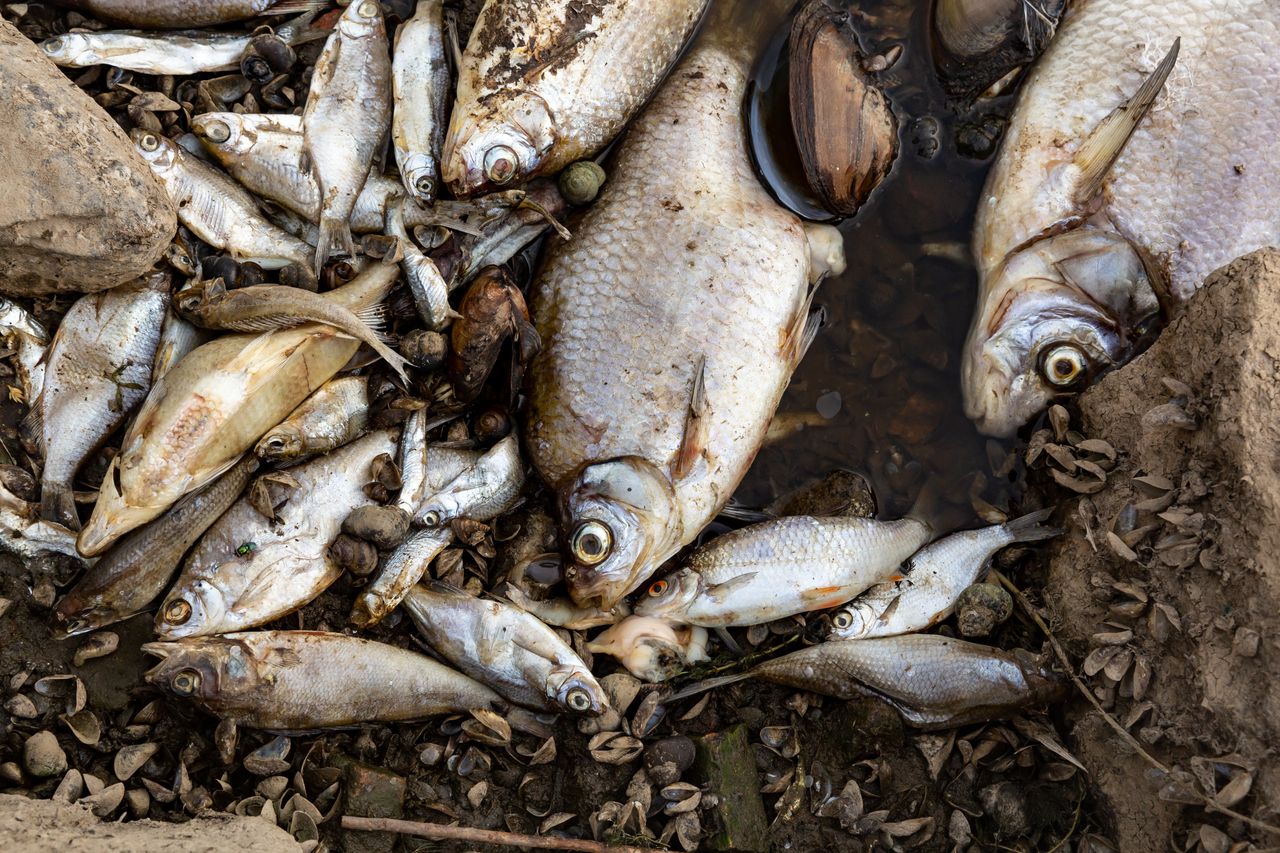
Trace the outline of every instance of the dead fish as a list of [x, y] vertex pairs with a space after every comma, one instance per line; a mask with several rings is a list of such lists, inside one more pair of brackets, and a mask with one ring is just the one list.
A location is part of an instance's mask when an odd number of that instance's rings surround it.
[[217, 280], [177, 300], [179, 312], [206, 328], [234, 330], [244, 332], [266, 332], [293, 327], [306, 323], [318, 323], [331, 326], [369, 346], [394, 368], [403, 380], [408, 381], [404, 368], [409, 362], [381, 341], [371, 323], [381, 323], [384, 308], [379, 304], [367, 306], [359, 315], [326, 296], [301, 289], [274, 285], [255, 285], [229, 290]]
[[392, 87], [394, 108], [392, 114], [391, 137], [402, 181], [407, 191], [419, 201], [429, 204], [434, 201], [439, 177], [439, 159], [448, 117], [445, 112], [450, 80], [444, 40], [444, 26], [441, 0], [418, 0], [414, 15], [400, 26], [395, 39], [392, 64]]
[[411, 413], [404, 424], [397, 459], [401, 474], [402, 486], [395, 504], [411, 516], [426, 497], [436, 492], [476, 462], [482, 454], [478, 450], [430, 445], [427, 441], [428, 416], [424, 408]]
[[178, 697], [191, 700], [212, 714], [245, 726], [276, 731], [297, 732], [333, 727], [420, 719], [431, 715], [502, 708], [502, 701], [491, 689], [421, 654], [382, 643], [341, 634], [309, 631], [265, 631], [236, 633], [215, 637], [143, 644], [143, 651], [164, 659], [144, 675], [148, 682]]
[[402, 600], [426, 573], [432, 561], [454, 541], [454, 534], [451, 527], [436, 527], [415, 532], [393, 550], [386, 558], [376, 577], [358, 597], [353, 606], [349, 619], [354, 627], [364, 629], [375, 625], [399, 605]]
[[164, 318], [152, 368], [151, 385], [156, 384], [175, 365], [189, 353], [209, 340], [211, 335], [180, 316], [170, 304]]
[[28, 561], [50, 553], [79, 557], [75, 543], [75, 533], [61, 525], [40, 519], [40, 504], [25, 501], [14, 494], [0, 481], [0, 550]]
[[[255, 194], [283, 206], [314, 224], [319, 224], [322, 209], [320, 188], [311, 170], [302, 168], [303, 141], [301, 117], [288, 114], [245, 114], [215, 112], [195, 116], [190, 127], [207, 151], [238, 181]], [[388, 209], [405, 201], [405, 192], [399, 181], [383, 176], [375, 167], [368, 174], [356, 200], [349, 223], [353, 233], [380, 233], [384, 228]], [[411, 224], [422, 224], [432, 217], [415, 204], [405, 204], [404, 219]]]
[[329, 4], [329, 0], [59, 0], [60, 4], [87, 12], [95, 17], [131, 26], [153, 29], [198, 28], [244, 20], [258, 16], [291, 14], [318, 10]]
[[429, 495], [414, 512], [414, 523], [428, 527], [438, 527], [460, 517], [480, 521], [491, 520], [513, 508], [526, 480], [517, 437], [511, 433], [487, 451], [469, 467], [434, 494]]
[[[234, 69], [238, 68], [242, 57], [254, 37], [252, 33], [221, 33], [200, 31], [157, 33], [135, 30], [71, 32], [44, 40], [39, 45], [44, 54], [57, 65], [65, 67], [86, 67], [101, 64], [152, 75], [186, 75]], [[307, 27], [313, 15], [307, 14], [278, 28], [275, 33], [286, 43], [294, 42]]]
[[310, 164], [320, 191], [321, 208], [315, 266], [317, 276], [331, 254], [355, 255], [349, 222], [378, 147], [388, 134], [391, 109], [391, 67], [382, 9], [377, 0], [353, 0], [340, 17], [315, 65], [303, 116], [304, 160]]
[[881, 585], [869, 590], [832, 615], [832, 637], [843, 639], [899, 635], [924, 630], [949, 616], [961, 592], [975, 581], [995, 552], [1012, 543], [1040, 541], [1061, 534], [1061, 530], [1040, 524], [1053, 512], [1049, 507], [999, 525], [952, 534], [922, 549], [908, 560], [901, 570], [902, 580]]
[[503, 602], [478, 598], [439, 581], [428, 581], [411, 588], [403, 603], [424, 639], [439, 656], [473, 678], [489, 686], [510, 701], [530, 708], [593, 716], [603, 713], [610, 706], [606, 694], [579, 656], [555, 632], [531, 614]]
[[[0, 336], [6, 347], [16, 351], [14, 360], [22, 402], [30, 403], [40, 395], [44, 381], [46, 353], [50, 340], [47, 330], [24, 309], [6, 298], [0, 296]], [[10, 397], [16, 393], [11, 389]]]
[[351, 376], [330, 380], [305, 400], [283, 421], [265, 434], [254, 449], [258, 457], [269, 460], [292, 461], [333, 450], [350, 442], [365, 432], [368, 425], [368, 378], [363, 376]]
[[682, 626], [678, 628], [661, 619], [639, 616], [630, 616], [607, 629], [587, 644], [589, 652], [612, 655], [635, 677], [654, 683], [663, 682], [686, 670], [693, 664], [709, 660], [706, 650], [708, 635], [706, 629], [699, 626]]
[[262, 516], [247, 496], [236, 503], [207, 531], [185, 562], [180, 575], [157, 612], [155, 623], [156, 634], [165, 640], [246, 630], [284, 616], [318, 596], [342, 574], [328, 554], [328, 547], [340, 532], [342, 521], [357, 507], [373, 504], [362, 488], [369, 479], [369, 466], [378, 455], [394, 451], [396, 436], [391, 430], [379, 430], [330, 453], [288, 469], [296, 485], [274, 520]]
[[419, 316], [430, 330], [437, 331], [444, 329], [455, 319], [462, 316], [450, 306], [448, 285], [433, 260], [425, 255], [407, 232], [404, 222], [403, 206], [396, 205], [387, 218], [387, 233], [397, 238], [403, 256], [400, 262]]
[[570, 0], [487, 0], [471, 33], [459, 67], [456, 100], [443, 153], [443, 178], [457, 197], [473, 195], [539, 175], [553, 174], [571, 162], [590, 157], [611, 140], [650, 96], [675, 59], [705, 8], [708, 0], [607, 0], [586, 4]]
[[207, 244], [230, 252], [237, 260], [252, 261], [267, 269], [278, 269], [290, 264], [309, 265], [312, 250], [309, 245], [274, 225], [262, 216], [252, 195], [234, 181], [213, 167], [186, 153], [170, 140], [136, 127], [131, 135], [138, 151], [160, 180], [179, 212], [179, 220]]
[[154, 273], [132, 283], [81, 297], [66, 313], [49, 348], [43, 388], [23, 424], [24, 431], [34, 438], [44, 460], [41, 482], [41, 515], [73, 530], [81, 529], [73, 495], [73, 480], [82, 463], [119, 427], [148, 393], [154, 360], [169, 302], [168, 273]]
[[872, 586], [898, 576], [900, 564], [934, 536], [930, 525], [913, 517], [889, 522], [869, 518], [794, 516], [765, 521], [721, 535], [695, 550], [680, 570], [649, 585], [646, 596], [634, 606], [637, 615], [708, 627], [748, 626], [840, 605]]
[[157, 519], [123, 538], [96, 562], [58, 602], [52, 615], [54, 637], [60, 639], [93, 631], [128, 618], [146, 609], [170, 581], [182, 557], [191, 546], [237, 499], [258, 466], [257, 458], [247, 454], [233, 467], [209, 485], [186, 496]]
[[502, 267], [490, 266], [481, 270], [465, 294], [452, 329], [448, 366], [455, 394], [460, 400], [469, 401], [477, 398], [496, 363], [507, 340], [512, 339], [518, 364], [528, 364], [541, 349], [541, 340], [529, 317], [529, 311], [522, 293]]
[[[559, 493], [564, 537], [572, 563], [565, 572], [574, 601], [609, 608], [695, 537], [728, 501], [760, 446], [783, 391], [819, 325], [809, 310], [810, 287], [826, 267], [811, 251], [807, 229], [822, 235], [822, 258], [844, 267], [830, 225], [810, 229], [772, 198], [756, 179], [746, 147], [741, 105], [758, 48], [788, 15], [789, 1], [714, 6], [702, 36], [620, 142], [608, 184], [574, 229], [573, 239], [552, 245], [534, 287], [533, 314], [544, 349], [533, 361], [527, 448], [543, 479]], [[698, 169], [673, 168], [679, 163], [697, 163]]]
[[[80, 535], [79, 548], [87, 556], [99, 554], [126, 532], [160, 515], [181, 496], [206, 484], [228, 468], [266, 432], [351, 360], [360, 343], [328, 325], [309, 324], [270, 333], [222, 336], [188, 354], [152, 390], [125, 435], [120, 453], [112, 460], [91, 519]], [[395, 268], [379, 264], [371, 266], [350, 283], [323, 297], [357, 312], [382, 301], [397, 277]]]
[[[984, 434], [1008, 436], [1060, 394], [1078, 392], [1108, 368], [1125, 363], [1202, 283], [1209, 272], [1254, 249], [1280, 243], [1280, 150], [1271, 142], [1280, 132], [1280, 110], [1266, 81], [1280, 79], [1280, 4], [1264, 0], [1172, 0], [1154, 15], [1123, 0], [1094, 0], [1073, 10], [1028, 78], [980, 202], [972, 243], [982, 284], [961, 367], [967, 412]], [[1226, 28], [1239, 34], [1227, 40], [1213, 35]]]
[[[504, 265], [552, 227], [563, 236], [568, 233], [558, 221], [567, 214], [568, 206], [553, 180], [536, 179], [524, 191], [496, 194], [477, 198], [472, 202], [481, 208], [480, 225], [457, 241], [458, 258], [446, 269], [440, 268], [451, 291], [470, 281], [486, 267]], [[502, 203], [492, 206], [487, 203], [496, 195], [506, 197]], [[468, 215], [466, 224], [469, 229], [477, 216]], [[441, 212], [444, 202], [437, 201], [435, 209]], [[445, 223], [448, 227], [456, 229], [456, 224]]]
[[882, 700], [896, 708], [908, 724], [921, 729], [942, 729], [1011, 716], [1026, 708], [1046, 705], [1063, 698], [1067, 682], [1033, 655], [1022, 649], [1007, 651], [937, 635], [918, 634], [894, 637], [827, 641], [767, 661], [743, 673], [710, 679], [674, 694], [669, 701], [751, 677], [844, 700], [870, 696]]
[[513, 585], [508, 585], [505, 593], [507, 598], [522, 609], [531, 613], [547, 624], [572, 630], [583, 630], [618, 623], [630, 615], [630, 610], [625, 601], [621, 601], [610, 610], [602, 611], [594, 607], [585, 608], [577, 606], [569, 598], [554, 598], [543, 600], [533, 600], [519, 588]]

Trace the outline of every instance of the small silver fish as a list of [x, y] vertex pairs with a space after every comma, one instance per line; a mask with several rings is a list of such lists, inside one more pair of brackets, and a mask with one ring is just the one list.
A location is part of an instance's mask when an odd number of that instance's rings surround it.
[[587, 644], [589, 652], [613, 655], [634, 677], [653, 683], [665, 682], [695, 663], [709, 660], [706, 650], [708, 635], [706, 629], [699, 626], [686, 626], [678, 628], [663, 620], [650, 617], [631, 616], [610, 627]]
[[28, 561], [50, 553], [61, 554], [79, 558], [75, 543], [76, 537], [74, 532], [56, 523], [49, 522], [39, 518], [40, 506], [36, 503], [27, 502], [13, 494], [0, 481], [0, 550]]
[[210, 339], [211, 335], [183, 318], [173, 310], [172, 303], [165, 315], [152, 369], [151, 384], [155, 385], [186, 355]]
[[350, 442], [364, 433], [368, 425], [368, 378], [363, 376], [350, 376], [330, 380], [305, 400], [280, 424], [267, 432], [254, 448], [258, 457], [270, 460], [294, 461], [310, 456], [329, 452]]
[[438, 331], [444, 329], [456, 318], [460, 316], [449, 304], [449, 285], [444, 279], [434, 261], [426, 256], [410, 236], [405, 229], [403, 207], [395, 206], [387, 217], [387, 233], [398, 238], [403, 256], [400, 262], [418, 313], [428, 329]]
[[364, 629], [376, 624], [395, 608], [426, 573], [432, 561], [454, 541], [454, 534], [450, 526], [416, 531], [390, 553], [386, 558], [376, 577], [354, 603], [349, 619], [353, 626]]
[[437, 527], [457, 518], [467, 518], [479, 521], [488, 521], [511, 509], [518, 498], [525, 481], [524, 465], [521, 459], [518, 440], [513, 433], [497, 443], [470, 467], [437, 493], [427, 498], [415, 512], [414, 522], [427, 527]]
[[439, 177], [439, 159], [448, 117], [445, 111], [450, 79], [445, 49], [442, 0], [418, 0], [414, 15], [402, 24], [396, 35], [392, 63], [392, 87], [394, 107], [392, 116], [391, 137], [402, 180], [407, 191], [419, 201], [429, 204], [435, 199]]
[[40, 395], [44, 382], [46, 351], [51, 339], [47, 330], [24, 309], [6, 298], [0, 296], [0, 335], [6, 346], [16, 351], [15, 365], [17, 369], [21, 402], [30, 403]]

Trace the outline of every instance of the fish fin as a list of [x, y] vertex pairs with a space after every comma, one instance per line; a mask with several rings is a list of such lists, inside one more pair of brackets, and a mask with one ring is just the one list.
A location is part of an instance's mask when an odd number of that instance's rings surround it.
[[718, 515], [734, 520], [752, 523], [771, 519], [773, 516], [765, 510], [748, 507], [732, 499], [719, 511]]
[[73, 489], [65, 484], [43, 483], [42, 487], [40, 511], [41, 518], [58, 523], [77, 533], [82, 529], [76, 508]]
[[386, 308], [384, 303], [376, 303], [353, 312], [358, 319], [378, 336], [379, 340], [386, 342], [391, 338], [384, 334], [383, 327], [386, 320]]
[[1051, 515], [1056, 507], [1048, 507], [1006, 522], [1003, 526], [1006, 532], [1012, 537], [1012, 542], [1031, 542], [1049, 539], [1062, 534], [1062, 529], [1040, 524]]
[[754, 673], [748, 672], [734, 674], [710, 678], [693, 684], [681, 689], [664, 700], [664, 704], [693, 696], [706, 691], [751, 678]]
[[824, 308], [812, 309], [812, 301], [816, 292], [811, 290], [796, 317], [796, 321], [787, 333], [782, 349], [783, 357], [788, 359], [793, 368], [799, 364], [809, 349], [826, 320], [826, 312]]
[[42, 406], [43, 392], [29, 403], [29, 410], [21, 420], [19, 425], [20, 433], [25, 440], [33, 444], [39, 444], [43, 428], [43, 419]]
[[812, 588], [801, 592], [801, 598], [813, 609], [824, 609], [841, 605], [849, 600], [842, 591], [843, 587], [837, 585]]
[[330, 257], [353, 257], [355, 253], [354, 243], [350, 228], [349, 222], [321, 217], [317, 239], [315, 273], [319, 276]]
[[708, 439], [709, 427], [706, 416], [707, 404], [705, 383], [706, 363], [705, 355], [700, 355], [695, 366], [689, 404], [686, 415], [681, 446], [672, 467], [672, 480], [681, 480], [689, 474], [704, 450]]
[[1176, 38], [1169, 51], [1134, 94], [1101, 120], [1074, 155], [1073, 162], [1081, 171], [1080, 182], [1074, 201], [1082, 206], [1101, 190], [1102, 184], [1114, 163], [1158, 96], [1175, 64], [1180, 50], [1180, 38]]
[[902, 599], [902, 595], [896, 595], [890, 602], [880, 613], [875, 621], [881, 625], [887, 624], [892, 616], [898, 608], [899, 604]]
[[456, 16], [451, 9], [445, 16], [444, 22], [450, 49], [450, 54], [454, 67], [455, 71], [462, 68], [463, 61], [462, 52], [459, 45], [458, 30]]
[[409, 380], [405, 369], [412, 364], [397, 352], [382, 342], [375, 340], [369, 344], [380, 357], [388, 363], [404, 382], [408, 384]]
[[[515, 337], [518, 345], [518, 356], [520, 364], [528, 364], [542, 351], [542, 342], [541, 337], [532, 323], [522, 315], [517, 314], [516, 321]], [[449, 311], [453, 319], [462, 319], [462, 315], [449, 307]]]
[[252, 367], [262, 367], [257, 363], [263, 355], [273, 349], [271, 336], [274, 329], [262, 331], [253, 339], [247, 343], [235, 357], [228, 362], [225, 368], [228, 372], [246, 374]]
[[939, 529], [947, 526], [941, 523], [944, 512], [944, 490], [942, 480], [935, 474], [931, 474], [924, 482], [911, 508], [906, 512], [906, 517], [917, 521], [927, 526], [932, 532], [932, 536], [937, 536]]
[[722, 602], [727, 595], [733, 591], [748, 584], [757, 576], [758, 572], [748, 572], [727, 581], [709, 586], [705, 590], [705, 594], [714, 601]]
[[315, 12], [329, 5], [330, 0], [279, 0], [258, 14], [265, 16], [288, 15], [311, 12]]
[[442, 580], [437, 579], [427, 576], [419, 581], [418, 585], [430, 591], [442, 594], [455, 595], [460, 595], [470, 597], [466, 592], [455, 585]]
[[301, 325], [304, 321], [290, 315], [269, 315], [250, 318], [226, 324], [222, 328], [247, 333], [267, 333], [277, 331], [281, 329]]
[[569, 229], [560, 222], [544, 207], [540, 204], [526, 197], [515, 207], [528, 209], [542, 217], [556, 232], [562, 239], [567, 241], [572, 238], [572, 234]]

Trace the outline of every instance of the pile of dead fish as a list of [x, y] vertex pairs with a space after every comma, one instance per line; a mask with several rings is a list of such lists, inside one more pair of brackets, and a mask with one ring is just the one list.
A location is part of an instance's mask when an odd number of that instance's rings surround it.
[[[588, 644], [649, 681], [667, 680], [707, 657], [708, 629], [756, 626], [815, 611], [831, 611], [831, 638], [713, 683], [751, 676], [841, 698], [879, 696], [919, 727], [944, 727], [998, 716], [1057, 697], [1062, 682], [1036, 658], [925, 631], [948, 617], [998, 549], [1055, 535], [1043, 511], [983, 529], [945, 535], [931, 516], [927, 490], [910, 516], [892, 521], [852, 515], [769, 517], [685, 551], [726, 506], [760, 447], [786, 385], [818, 329], [812, 288], [844, 267], [842, 238], [832, 226], [806, 223], [774, 201], [751, 168], [740, 109], [754, 56], [792, 4], [686, 0], [594, 4], [488, 0], [463, 48], [440, 0], [421, 0], [391, 40], [380, 3], [170, 3], [82, 0], [89, 13], [139, 29], [66, 32], [40, 45], [47, 57], [68, 68], [103, 64], [145, 75], [196, 75], [238, 68], [267, 88], [295, 62], [294, 46], [323, 39], [302, 108], [272, 112], [198, 111], [176, 139], [151, 115], [131, 130], [137, 153], [174, 202], [182, 226], [162, 267], [136, 281], [78, 299], [50, 337], [24, 308], [6, 301], [0, 314], [29, 411], [22, 433], [43, 464], [38, 504], [8, 477], [1, 492], [5, 546], [29, 557], [49, 550], [76, 556], [86, 568], [53, 609], [56, 636], [82, 635], [155, 607], [152, 683], [238, 725], [289, 731], [519, 706], [590, 716], [608, 710], [608, 698], [563, 631], [609, 625]], [[472, 525], [491, 522], [536, 492], [529, 465], [559, 504], [567, 598], [537, 599], [516, 583], [464, 590], [432, 579], [431, 564]], [[437, 658], [349, 634], [262, 629], [316, 599], [346, 573], [362, 581], [348, 619], [359, 630], [404, 610]], [[502, 268], [550, 230], [528, 307]], [[210, 26], [287, 10], [303, 16], [245, 34], [161, 29]], [[91, 468], [102, 475], [95, 496], [75, 489]], [[616, 139], [608, 174], [590, 160]], [[96, 451], [123, 429], [104, 468]], [[381, 331], [390, 322], [400, 331], [398, 351]], [[95, 501], [82, 528], [77, 501]], [[387, 138], [395, 174], [379, 162]]]

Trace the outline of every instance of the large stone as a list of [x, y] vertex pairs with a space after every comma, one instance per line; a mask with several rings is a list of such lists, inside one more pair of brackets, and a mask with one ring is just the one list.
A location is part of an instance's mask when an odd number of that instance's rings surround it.
[[12, 25], [0, 20], [0, 150], [6, 159], [0, 171], [0, 293], [19, 296], [59, 291], [91, 292], [109, 288], [140, 276], [161, 256], [177, 228], [174, 205], [119, 126]]
[[[1111, 581], [1141, 585], [1152, 604], [1132, 620], [1134, 653], [1150, 662], [1153, 675], [1145, 699], [1155, 706], [1131, 727], [1159, 761], [1188, 770], [1193, 760], [1232, 754], [1255, 772], [1251, 794], [1235, 806], [1244, 813], [1280, 814], [1280, 681], [1276, 676], [1280, 615], [1280, 251], [1263, 249], [1216, 272], [1148, 352], [1096, 384], [1079, 399], [1083, 434], [1111, 442], [1120, 456], [1101, 493], [1069, 501], [1064, 514], [1073, 529], [1053, 543], [1047, 597], [1056, 632], [1078, 654], [1088, 653], [1091, 634], [1117, 630], [1102, 624], [1118, 617], [1108, 606], [1126, 601], [1123, 592], [1110, 599]], [[1073, 732], [1072, 746], [1089, 770], [1111, 816], [1120, 850], [1159, 849], [1166, 847], [1178, 807], [1157, 798], [1162, 782], [1148, 777], [1148, 766], [1093, 713], [1087, 713]], [[1162, 495], [1132, 478], [1142, 475], [1167, 478], [1175, 487], [1170, 510], [1149, 503], [1127, 527], [1158, 526], [1135, 547], [1138, 561], [1122, 559], [1106, 542], [1106, 529], [1124, 508]], [[1085, 499], [1096, 508], [1095, 549], [1085, 538], [1080, 515], [1093, 515]], [[1115, 715], [1124, 720], [1138, 705], [1120, 690]], [[1174, 607], [1181, 629], [1170, 628], [1163, 611], [1151, 615], [1154, 604]], [[1204, 820], [1204, 811], [1190, 806], [1187, 819]], [[1260, 637], [1257, 648], [1235, 639]], [[1183, 397], [1178, 381], [1190, 387], [1189, 400]]]

